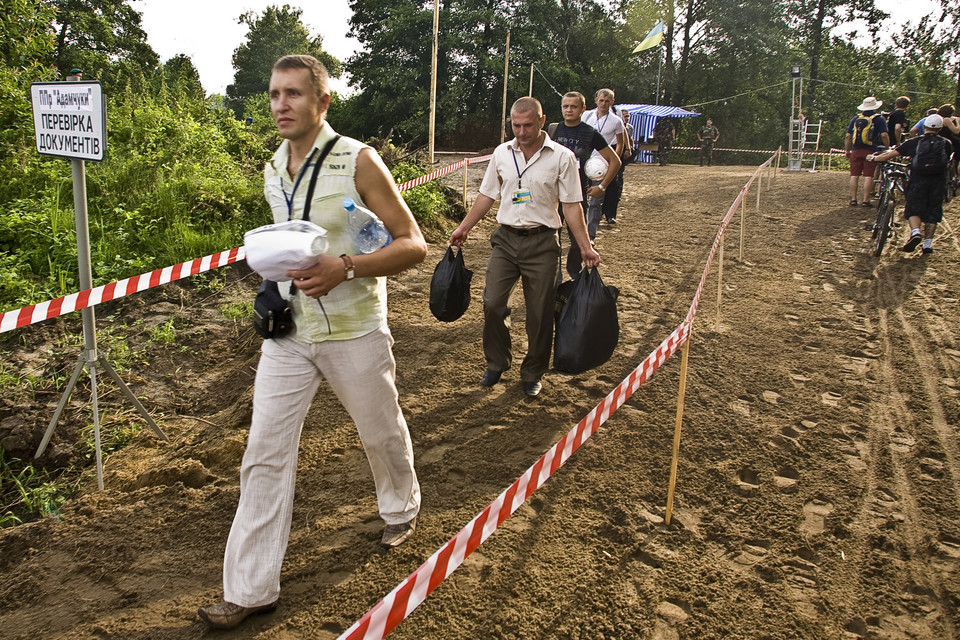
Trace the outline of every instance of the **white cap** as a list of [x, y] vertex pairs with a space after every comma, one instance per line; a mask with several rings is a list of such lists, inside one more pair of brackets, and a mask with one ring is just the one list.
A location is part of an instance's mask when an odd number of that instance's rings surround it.
[[938, 129], [942, 128], [943, 124], [943, 118], [937, 114], [932, 114], [934, 115], [927, 116], [924, 121], [924, 127], [930, 129]]

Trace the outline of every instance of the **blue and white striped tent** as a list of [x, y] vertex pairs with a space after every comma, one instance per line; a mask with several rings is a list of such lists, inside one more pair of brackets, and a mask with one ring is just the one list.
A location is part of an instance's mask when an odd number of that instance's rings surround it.
[[[669, 117], [680, 118], [698, 116], [702, 114], [676, 107], [661, 105], [635, 104], [620, 104], [615, 106], [618, 111], [626, 109], [630, 114], [629, 121], [634, 127], [634, 140], [636, 144], [650, 141], [653, 131], [658, 119], [662, 117]], [[650, 151], [641, 151], [638, 161], [651, 163], [655, 161], [654, 153]]]

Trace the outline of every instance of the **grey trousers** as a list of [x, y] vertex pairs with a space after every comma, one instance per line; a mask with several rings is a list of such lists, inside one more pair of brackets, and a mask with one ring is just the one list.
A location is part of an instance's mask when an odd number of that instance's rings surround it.
[[544, 231], [536, 234], [521, 236], [501, 227], [493, 232], [490, 239], [492, 250], [487, 269], [483, 297], [484, 326], [483, 333], [483, 346], [488, 369], [506, 371], [512, 363], [511, 342], [508, 319], [510, 314], [509, 298], [517, 282], [521, 282], [526, 309], [526, 328], [528, 347], [520, 369], [521, 380], [525, 382], [537, 381], [549, 367], [553, 336], [557, 272], [560, 253], [558, 232]]

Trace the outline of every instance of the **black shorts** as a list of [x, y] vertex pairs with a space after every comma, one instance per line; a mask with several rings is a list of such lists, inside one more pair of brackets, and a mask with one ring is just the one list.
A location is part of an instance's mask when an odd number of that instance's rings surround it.
[[942, 221], [943, 213], [943, 204], [946, 180], [944, 176], [912, 176], [908, 185], [906, 193], [906, 210], [909, 216], [918, 216], [922, 222], [929, 224], [935, 224]]

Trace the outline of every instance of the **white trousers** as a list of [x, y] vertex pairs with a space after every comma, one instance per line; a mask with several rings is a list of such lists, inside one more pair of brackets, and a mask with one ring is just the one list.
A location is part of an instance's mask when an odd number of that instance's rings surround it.
[[264, 341], [255, 381], [252, 422], [240, 474], [241, 497], [225, 550], [223, 580], [225, 600], [248, 608], [272, 603], [279, 597], [281, 565], [289, 540], [300, 436], [305, 416], [322, 379], [326, 379], [356, 425], [374, 478], [380, 515], [387, 524], [400, 524], [413, 518], [419, 512], [420, 490], [414, 469], [412, 442], [399, 404], [395, 381], [395, 361], [392, 353], [393, 337], [386, 326], [357, 339], [307, 344], [291, 338]]

